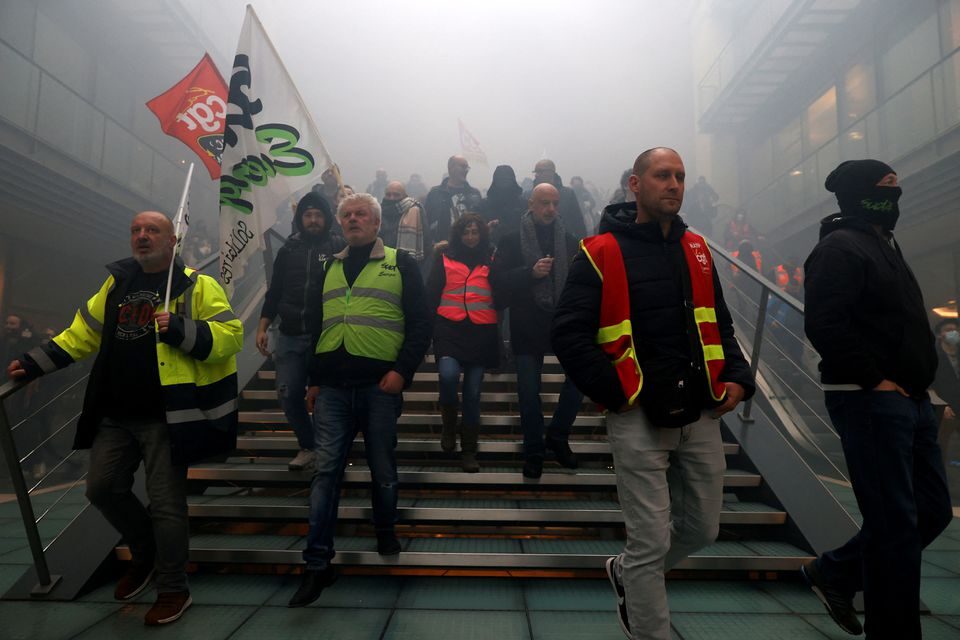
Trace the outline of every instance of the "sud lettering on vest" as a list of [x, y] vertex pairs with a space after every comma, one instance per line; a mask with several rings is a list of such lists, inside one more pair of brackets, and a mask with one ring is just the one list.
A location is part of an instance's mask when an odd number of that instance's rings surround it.
[[[583, 239], [580, 245], [602, 282], [600, 318], [597, 342], [610, 359], [616, 370], [629, 406], [635, 404], [644, 384], [644, 376], [637, 358], [630, 315], [629, 289], [622, 252], [613, 234], [607, 233]], [[724, 367], [724, 356], [715, 311], [712, 256], [704, 239], [688, 230], [680, 240], [690, 276], [693, 314], [704, 363], [707, 369], [707, 381], [711, 398], [719, 402], [725, 397], [726, 387], [719, 379]], [[678, 392], [683, 393], [682, 382]]]
[[489, 281], [489, 265], [480, 265], [471, 269], [464, 264], [444, 255], [443, 260], [446, 278], [446, 282], [437, 311], [440, 316], [452, 321], [459, 322], [469, 317], [470, 322], [480, 325], [497, 324], [497, 315], [494, 307], [491, 287]]
[[323, 322], [321, 335], [315, 350], [316, 354], [333, 352], [343, 345], [351, 355], [393, 362], [397, 359], [404, 339], [404, 319], [402, 307], [402, 277], [397, 265], [395, 248], [384, 247], [384, 259], [369, 261], [360, 272], [352, 286], [348, 286], [341, 260], [333, 260], [328, 269], [322, 293]]

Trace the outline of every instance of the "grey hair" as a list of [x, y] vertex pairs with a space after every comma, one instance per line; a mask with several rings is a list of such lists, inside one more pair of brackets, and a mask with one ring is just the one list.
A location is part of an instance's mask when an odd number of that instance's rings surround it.
[[359, 203], [367, 205], [378, 221], [381, 219], [382, 210], [379, 202], [373, 195], [366, 193], [355, 193], [346, 196], [341, 200], [337, 208], [337, 217], [340, 218], [343, 211], [346, 206]]

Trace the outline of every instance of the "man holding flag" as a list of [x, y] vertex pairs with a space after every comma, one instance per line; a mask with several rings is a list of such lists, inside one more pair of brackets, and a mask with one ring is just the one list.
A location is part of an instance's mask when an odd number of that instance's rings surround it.
[[[109, 276], [97, 292], [80, 306], [72, 325], [49, 342], [11, 361], [6, 371], [11, 379], [26, 381], [67, 366], [95, 353], [73, 447], [91, 450], [86, 495], [130, 545], [132, 564], [116, 586], [115, 598], [129, 601], [147, 587], [154, 576], [159, 597], [144, 618], [148, 626], [176, 621], [191, 603], [186, 574], [189, 534], [186, 497], [187, 463], [235, 448], [237, 420], [237, 382], [235, 354], [241, 350], [243, 330], [218, 282], [187, 267], [175, 253], [178, 238], [172, 222], [161, 212], [145, 211], [134, 216], [130, 229], [131, 257], [107, 265]], [[132, 491], [134, 475], [143, 460], [149, 511]], [[168, 280], [169, 310], [162, 307]]]

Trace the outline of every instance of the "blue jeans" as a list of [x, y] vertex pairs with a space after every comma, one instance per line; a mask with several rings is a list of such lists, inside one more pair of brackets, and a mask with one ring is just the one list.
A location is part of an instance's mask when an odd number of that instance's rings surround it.
[[[544, 438], [545, 426], [540, 397], [541, 385], [541, 377], [544, 355], [516, 354], [518, 399], [520, 408], [521, 424], [524, 436], [524, 457], [535, 455], [543, 456], [545, 451]], [[568, 441], [570, 430], [581, 405], [583, 395], [566, 376], [559, 395], [559, 400], [546, 433], [547, 438], [556, 441]]]
[[314, 349], [314, 345], [309, 334], [290, 336], [280, 333], [273, 357], [276, 368], [276, 388], [279, 401], [288, 422], [294, 431], [300, 448], [310, 450], [314, 448], [313, 426], [305, 402], [305, 395], [309, 366]]
[[832, 421], [840, 435], [851, 482], [863, 520], [861, 530], [843, 546], [820, 556], [817, 564], [826, 579], [851, 596], [860, 589], [864, 591], [866, 636], [871, 640], [886, 638], [905, 640], [921, 637], [919, 610], [921, 551], [945, 529], [953, 516], [937, 436], [937, 425], [930, 401], [903, 397], [898, 392], [872, 391], [827, 391], [826, 404]]
[[461, 371], [463, 372], [463, 396], [462, 411], [464, 424], [470, 426], [480, 426], [480, 398], [481, 386], [484, 375], [484, 367], [479, 364], [471, 364], [463, 365], [453, 357], [443, 356], [438, 360], [439, 386], [439, 400], [441, 405], [458, 405], [457, 389], [459, 384]]
[[308, 568], [324, 569], [335, 555], [334, 539], [342, 479], [351, 445], [358, 431], [364, 434], [366, 458], [372, 475], [371, 492], [374, 525], [377, 531], [391, 531], [398, 519], [397, 511], [398, 481], [395, 449], [397, 442], [397, 419], [402, 409], [402, 395], [386, 394], [374, 385], [350, 388], [322, 386], [314, 412], [314, 434], [316, 445], [315, 468], [311, 484], [309, 526], [306, 548], [303, 555]]

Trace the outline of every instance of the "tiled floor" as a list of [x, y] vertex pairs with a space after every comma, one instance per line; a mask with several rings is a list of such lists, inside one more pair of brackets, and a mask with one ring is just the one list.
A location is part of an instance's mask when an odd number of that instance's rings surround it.
[[[361, 576], [343, 576], [311, 607], [293, 610], [284, 606], [298, 584], [297, 576], [199, 574], [190, 577], [194, 605], [179, 623], [159, 629], [145, 629], [141, 621], [155, 594], [148, 591], [130, 605], [112, 601], [112, 584], [103, 585], [71, 603], [18, 602], [0, 601], [0, 637], [15, 639], [129, 639], [134, 637], [271, 640], [311, 638], [345, 640], [476, 640], [549, 639], [618, 640], [623, 637], [616, 620], [612, 595], [606, 580]], [[676, 581], [667, 583], [675, 638], [685, 640], [820, 639], [850, 638], [833, 624], [811, 593], [800, 582]], [[933, 613], [922, 618], [926, 640], [960, 639], [960, 519], [955, 519], [950, 528], [925, 552], [922, 597]], [[0, 593], [21, 575], [30, 560], [13, 518], [0, 518]]]

